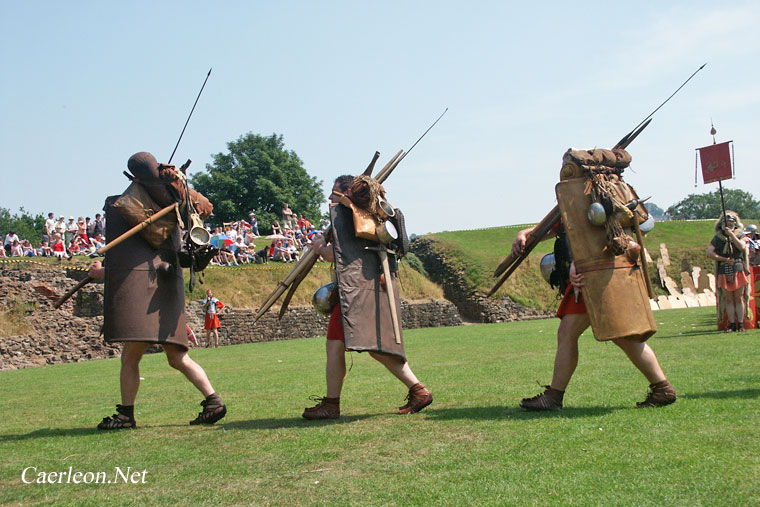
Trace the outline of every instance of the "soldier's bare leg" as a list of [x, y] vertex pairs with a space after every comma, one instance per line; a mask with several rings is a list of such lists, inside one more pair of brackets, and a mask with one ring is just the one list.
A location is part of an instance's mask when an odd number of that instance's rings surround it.
[[631, 361], [647, 379], [652, 384], [667, 380], [652, 349], [646, 343], [633, 341], [625, 339], [614, 339], [613, 342], [624, 351]]
[[431, 393], [418, 379], [409, 366], [407, 362], [397, 357], [370, 352], [371, 356], [386, 367], [391, 373], [409, 388], [409, 392], [406, 399], [408, 402], [397, 410], [400, 415], [418, 412], [432, 403], [433, 397]]
[[121, 359], [120, 381], [122, 405], [129, 406], [133, 406], [139, 389], [140, 382], [139, 363], [150, 344], [143, 342], [124, 342], [122, 350]]
[[409, 388], [418, 383], [419, 381], [412, 371], [407, 362], [404, 361], [397, 357], [370, 352], [369, 355], [382, 364], [397, 378]]
[[578, 360], [578, 340], [581, 335], [590, 325], [590, 321], [587, 313], [581, 314], [570, 314], [566, 315], [561, 319], [557, 336], [557, 349], [555, 355], [554, 367], [552, 379], [550, 386], [554, 389], [561, 391], [565, 390], [577, 366]]
[[170, 344], [164, 344], [163, 346], [169, 365], [183, 373], [188, 380], [206, 397], [214, 393], [214, 390], [203, 368], [190, 358], [185, 349], [176, 345]]
[[326, 378], [327, 392], [326, 396], [329, 398], [339, 398], [342, 390], [342, 387], [346, 373], [345, 349], [343, 341], [337, 340], [326, 340]]

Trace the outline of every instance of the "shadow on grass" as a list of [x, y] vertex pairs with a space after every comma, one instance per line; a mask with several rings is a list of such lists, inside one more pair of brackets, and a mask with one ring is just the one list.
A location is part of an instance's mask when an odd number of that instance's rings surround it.
[[93, 427], [89, 428], [75, 428], [63, 429], [49, 428], [39, 429], [26, 434], [22, 434], [0, 435], [0, 442], [13, 441], [19, 441], [31, 439], [42, 438], [66, 436], [87, 436], [103, 432]]
[[679, 395], [680, 398], [689, 399], [701, 399], [705, 398], [720, 399], [734, 398], [747, 399], [752, 399], [760, 397], [760, 389], [739, 389], [741, 390], [721, 391], [712, 391], [701, 393], [696, 393]]
[[492, 407], [479, 407], [428, 409], [423, 412], [428, 419], [447, 420], [465, 419], [480, 420], [519, 419], [529, 420], [540, 418], [573, 418], [596, 417], [611, 413], [619, 407], [567, 407], [559, 411], [549, 411], [545, 412], [527, 411], [517, 407], [490, 406]]
[[327, 419], [323, 420], [307, 420], [301, 417], [283, 418], [269, 418], [230, 422], [222, 425], [225, 430], [258, 430], [277, 429], [299, 427], [310, 427], [340, 424], [346, 424], [369, 418], [388, 415], [388, 413], [378, 413], [374, 414], [342, 415], [340, 419], [334, 420]]
[[724, 331], [716, 330], [707, 331], [694, 329], [696, 330], [683, 331], [678, 333], [672, 334], [668, 334], [664, 335], [656, 334], [653, 336], [659, 339], [678, 338], [693, 336], [702, 336], [717, 335], [724, 334]]

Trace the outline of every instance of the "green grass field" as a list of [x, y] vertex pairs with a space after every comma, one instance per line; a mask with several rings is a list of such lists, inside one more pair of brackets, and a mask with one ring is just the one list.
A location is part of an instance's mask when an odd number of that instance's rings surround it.
[[[406, 393], [402, 385], [368, 356], [355, 354], [342, 399], [343, 419], [337, 422], [307, 422], [299, 416], [310, 394], [324, 395], [324, 339], [306, 339], [193, 350], [191, 355], [204, 366], [229, 407], [228, 416], [214, 427], [190, 427], [186, 423], [198, 413], [201, 396], [158, 354], [145, 357], [141, 373], [144, 378], [136, 411], [138, 429], [108, 434], [93, 429], [118, 400], [118, 359], [0, 372], [3, 414], [0, 426], [0, 501], [13, 504], [256, 505], [497, 505], [502, 504], [661, 505], [757, 505], [760, 501], [760, 441], [758, 434], [760, 386], [759, 331], [728, 335], [714, 331], [713, 308], [655, 312], [659, 331], [650, 341], [680, 398], [674, 405], [657, 409], [634, 409], [646, 394], [646, 382], [613, 344], [597, 343], [589, 333], [581, 337], [581, 361], [559, 414], [526, 413], [517, 407], [521, 397], [535, 395], [551, 376], [557, 319], [408, 331], [405, 335], [410, 363], [419, 377], [434, 391], [435, 403], [419, 414], [404, 417], [393, 414]], [[112, 479], [115, 467], [146, 472], [144, 484], [23, 484], [20, 474], [31, 465], [42, 471], [105, 472]]]

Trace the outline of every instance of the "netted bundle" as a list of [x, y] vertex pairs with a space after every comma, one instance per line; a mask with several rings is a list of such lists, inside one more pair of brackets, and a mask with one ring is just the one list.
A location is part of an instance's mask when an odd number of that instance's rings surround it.
[[602, 171], [591, 170], [592, 199], [602, 204], [608, 217], [605, 223], [605, 227], [607, 235], [607, 247], [616, 255], [621, 255], [625, 253], [632, 238], [624, 232], [620, 222], [623, 217], [629, 220], [633, 218], [633, 213], [619, 197], [613, 186], [609, 183], [608, 178]]
[[381, 184], [376, 180], [366, 175], [361, 175], [354, 178], [351, 188], [350, 196], [354, 204], [370, 213], [375, 217], [380, 217], [379, 205], [380, 197], [385, 197], [385, 191]]

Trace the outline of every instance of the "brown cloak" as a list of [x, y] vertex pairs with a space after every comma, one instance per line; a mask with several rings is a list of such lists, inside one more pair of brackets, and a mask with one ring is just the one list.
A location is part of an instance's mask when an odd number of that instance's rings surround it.
[[[333, 230], [333, 244], [337, 279], [346, 349], [360, 352], [367, 351], [396, 356], [406, 361], [402, 336], [400, 345], [395, 342], [388, 295], [380, 286], [380, 278], [382, 267], [376, 251], [365, 250], [365, 247], [379, 247], [379, 243], [355, 237], [352, 211], [343, 205], [339, 204], [331, 208], [331, 215]], [[392, 273], [391, 277], [394, 290], [396, 311], [401, 320], [401, 310], [396, 273]]]
[[[170, 343], [187, 348], [187, 335], [184, 311], [185, 306], [183, 273], [179, 265], [177, 254], [180, 247], [180, 231], [178, 225], [159, 249], [152, 248], [139, 233], [108, 251], [105, 258], [104, 317], [103, 335], [107, 342], [131, 341], [163, 344]], [[106, 231], [107, 243], [132, 228], [111, 205], [118, 196], [107, 198], [105, 209], [107, 226]]]

